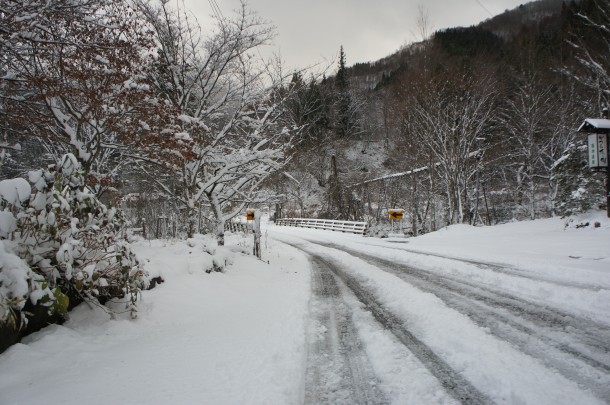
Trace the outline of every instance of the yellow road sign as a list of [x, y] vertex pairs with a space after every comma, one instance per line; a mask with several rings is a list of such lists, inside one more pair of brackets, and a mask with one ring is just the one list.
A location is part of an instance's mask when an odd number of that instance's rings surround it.
[[255, 219], [255, 210], [251, 210], [246, 212], [246, 217], [248, 221], [254, 221]]
[[402, 220], [404, 215], [404, 209], [391, 209], [393, 210], [388, 210], [388, 212], [390, 220], [394, 221], [397, 220]]

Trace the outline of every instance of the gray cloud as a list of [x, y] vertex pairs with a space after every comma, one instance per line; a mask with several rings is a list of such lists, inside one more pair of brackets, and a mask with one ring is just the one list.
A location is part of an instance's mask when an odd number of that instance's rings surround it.
[[[397, 50], [403, 45], [420, 39], [417, 22], [418, 6], [422, 5], [427, 10], [431, 31], [449, 27], [473, 25], [490, 17], [490, 13], [495, 15], [529, 1], [525, 0], [328, 0], [297, 1], [293, 0], [248, 0], [248, 6], [262, 17], [272, 22], [277, 28], [276, 45], [279, 49], [282, 57], [290, 68], [302, 67], [326, 60], [332, 61], [336, 58], [340, 44], [344, 46], [349, 65], [359, 62], [374, 61], [390, 54]], [[204, 0], [185, 0], [186, 7], [194, 13], [204, 25], [213, 12], [209, 2]], [[228, 17], [239, 7], [239, 0], [215, 0], [223, 14]]]

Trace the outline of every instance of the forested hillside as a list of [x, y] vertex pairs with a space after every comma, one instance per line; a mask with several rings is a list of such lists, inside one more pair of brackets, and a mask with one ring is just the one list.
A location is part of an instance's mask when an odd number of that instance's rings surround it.
[[[373, 222], [385, 220], [385, 208], [401, 207], [409, 211], [408, 231], [414, 233], [428, 232], [450, 223], [494, 223], [569, 214], [605, 205], [603, 174], [593, 174], [587, 170], [583, 135], [575, 133], [585, 117], [600, 117], [607, 104], [610, 86], [608, 56], [610, 14], [608, 3], [589, 0], [567, 2], [549, 0], [527, 4], [475, 26], [437, 31], [424, 41], [413, 44], [382, 60], [339, 70], [336, 78], [310, 84], [301, 94], [300, 104], [292, 109], [299, 115], [308, 106], [311, 124], [304, 132], [316, 140], [301, 146], [290, 167], [290, 181], [284, 180], [284, 192], [289, 195], [284, 214], [301, 216], [318, 215], [331, 218], [364, 219]], [[345, 86], [339, 76], [348, 76], [349, 100], [345, 107]], [[309, 101], [314, 93], [323, 95], [315, 102]], [[341, 127], [346, 122], [350, 128], [347, 136]]]

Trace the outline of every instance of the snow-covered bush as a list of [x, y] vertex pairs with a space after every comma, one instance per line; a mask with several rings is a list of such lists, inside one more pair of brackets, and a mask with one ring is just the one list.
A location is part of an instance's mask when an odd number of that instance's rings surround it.
[[[27, 320], [20, 314], [29, 298], [34, 304], [40, 301], [52, 303], [58, 301], [46, 282], [44, 278], [34, 273], [24, 261], [16, 255], [0, 240], [0, 323], [8, 324], [14, 329], [20, 328]], [[31, 188], [26, 180], [18, 178], [0, 181], [0, 239], [11, 239], [19, 227], [15, 215], [23, 211], [30, 199]]]
[[23, 311], [28, 299], [34, 304], [39, 303], [49, 305], [52, 311], [59, 313], [65, 310], [67, 303], [62, 297], [60, 289], [51, 290], [43, 277], [33, 272], [23, 260], [10, 251], [5, 245], [3, 241], [0, 241], [0, 324], [7, 324], [14, 330], [18, 329], [26, 324], [26, 318], [22, 316]]
[[29, 180], [32, 186], [22, 179], [11, 180], [11, 185], [0, 186], [2, 214], [0, 218], [0, 238], [7, 239], [13, 250], [24, 262], [15, 278], [18, 282], [11, 284], [4, 280], [16, 271], [5, 268], [6, 261], [2, 261], [0, 282], [4, 286], [15, 285], [28, 285], [27, 294], [22, 289], [7, 292], [0, 289], [0, 301], [13, 311], [23, 309], [23, 299], [29, 298], [34, 305], [39, 304], [48, 306], [50, 313], [65, 313], [69, 306], [84, 300], [102, 303], [114, 297], [128, 297], [128, 307], [135, 317], [135, 303], [139, 292], [147, 283], [145, 271], [122, 236], [125, 231], [126, 224], [120, 212], [101, 203], [96, 196], [85, 184], [85, 174], [74, 156], [68, 153], [56, 164], [47, 169], [29, 172]]

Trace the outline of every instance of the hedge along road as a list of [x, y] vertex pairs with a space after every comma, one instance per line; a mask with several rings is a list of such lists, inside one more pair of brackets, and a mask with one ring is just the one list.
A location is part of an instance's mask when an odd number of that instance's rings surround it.
[[[418, 361], [411, 360], [409, 367], [417, 367], [437, 382], [437, 387], [427, 381], [430, 390], [421, 397], [439, 403], [499, 403], [520, 401], [524, 403], [563, 403], [567, 400], [582, 403], [605, 403], [609, 387], [607, 330], [603, 326], [574, 318], [550, 308], [540, 308], [519, 298], [454, 279], [440, 277], [423, 270], [395, 264], [382, 258], [361, 254], [357, 250], [307, 241], [284, 235], [271, 235], [309, 254], [312, 265], [312, 299], [310, 309], [309, 353], [305, 381], [304, 399], [306, 403], [398, 403], [400, 389], [391, 378], [396, 369], [383, 369], [387, 362], [372, 357], [379, 353], [362, 343], [358, 331], [363, 329], [354, 323], [353, 314], [362, 310], [370, 315], [380, 332], [390, 336], [393, 344], [400, 345]], [[401, 383], [413, 390], [422, 380], [409, 378]]]

